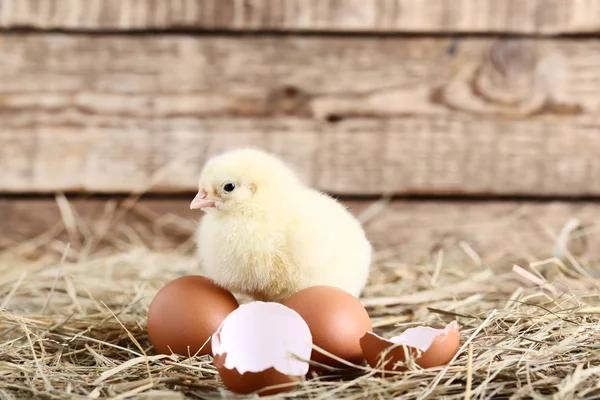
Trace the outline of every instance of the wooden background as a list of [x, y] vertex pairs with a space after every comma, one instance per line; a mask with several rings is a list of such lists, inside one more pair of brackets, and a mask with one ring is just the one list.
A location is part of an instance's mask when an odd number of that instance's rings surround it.
[[491, 209], [528, 210], [527, 219], [543, 221], [557, 231], [573, 216], [593, 225], [599, 217], [594, 201], [600, 194], [600, 0], [113, 0], [0, 0], [0, 198], [0, 246], [10, 246], [41, 234], [65, 217], [52, 195], [95, 198], [77, 203], [81, 218], [97, 222], [107, 198], [141, 192], [150, 193], [151, 222], [169, 213], [191, 221], [199, 215], [186, 212], [201, 166], [208, 156], [247, 144], [267, 149], [293, 162], [308, 182], [345, 200], [358, 211], [380, 196], [427, 198], [427, 203], [394, 201], [378, 217], [381, 222], [371, 235], [384, 248], [411, 242], [415, 230], [431, 232], [438, 220], [445, 237], [459, 232], [458, 222], [495, 220]]

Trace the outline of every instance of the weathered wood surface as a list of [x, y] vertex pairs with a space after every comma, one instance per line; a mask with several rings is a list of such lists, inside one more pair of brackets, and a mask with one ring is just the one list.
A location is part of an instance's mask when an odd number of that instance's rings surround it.
[[595, 0], [342, 0], [115, 0], [0, 0], [0, 28], [22, 27], [40, 29], [106, 30], [183, 30], [280, 31], [389, 32], [473, 33], [573, 34], [572, 33], [600, 33], [600, 1]]
[[[435, 260], [440, 249], [444, 249], [448, 262], [461, 254], [477, 260], [476, 253], [485, 263], [507, 262], [519, 259], [529, 261], [554, 256], [559, 233], [572, 217], [580, 220], [579, 230], [573, 231], [567, 249], [583, 260], [600, 260], [600, 249], [596, 246], [600, 223], [600, 203], [587, 202], [581, 203], [554, 202], [550, 203], [520, 202], [454, 202], [394, 201], [381, 208], [370, 201], [345, 201], [351, 211], [364, 220], [366, 231], [376, 250], [378, 263], [390, 257], [409, 262], [421, 262]], [[123, 249], [124, 243], [145, 245], [156, 249], [169, 250], [181, 245], [183, 249], [194, 250], [190, 238], [202, 213], [189, 210], [189, 198], [175, 199], [161, 198], [157, 199], [144, 199], [136, 203], [119, 200], [80, 199], [61, 202], [61, 208], [54, 200], [34, 199], [0, 199], [0, 250], [10, 250], [25, 254], [60, 255], [66, 242], [70, 240], [72, 248], [78, 251], [93, 250], [106, 245]], [[53, 251], [48, 254], [48, 245]]]
[[[237, 120], [220, 119], [155, 121], [129, 130], [124, 127], [42, 127], [6, 130], [1, 133], [0, 166], [2, 172], [0, 190], [15, 192], [53, 192], [57, 190], [73, 192], [190, 192], [196, 190], [200, 169], [207, 156], [246, 143], [270, 150], [296, 165], [303, 179], [315, 186], [337, 194], [370, 195], [382, 193], [492, 195], [580, 196], [600, 194], [600, 133], [598, 128], [565, 124], [538, 124], [435, 118], [430, 119], [354, 120], [329, 126], [306, 120], [283, 118], [279, 119]], [[95, 123], [104, 124], [96, 118]]]
[[469, 39], [458, 41], [440, 38], [205, 37], [201, 39], [186, 36], [150, 37], [0, 34], [0, 191], [17, 193], [71, 191], [115, 193], [141, 190], [184, 192], [195, 190], [199, 169], [208, 155], [247, 144], [268, 149], [296, 164], [302, 177], [317, 187], [342, 195], [381, 194], [475, 194], [571, 196], [600, 195], [600, 42], [568, 40], [507, 40]]

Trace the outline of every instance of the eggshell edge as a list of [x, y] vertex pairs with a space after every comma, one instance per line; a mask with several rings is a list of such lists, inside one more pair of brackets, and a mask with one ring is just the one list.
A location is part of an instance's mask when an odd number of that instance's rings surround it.
[[234, 393], [247, 395], [250, 394], [257, 394], [260, 396], [268, 396], [291, 391], [304, 380], [304, 375], [300, 376], [295, 376], [287, 375], [271, 367], [259, 372], [246, 372], [242, 374], [235, 368], [230, 369], [225, 367], [227, 357], [227, 353], [223, 353], [215, 356], [213, 362], [214, 366], [216, 367], [223, 382], [228, 389]]
[[[398, 346], [390, 350], [385, 359], [383, 367], [380, 363], [381, 353], [389, 347], [403, 343], [416, 358], [420, 349], [421, 353], [414, 362], [422, 368], [427, 368], [447, 364], [454, 356], [458, 352], [460, 343], [459, 326], [455, 320], [442, 329], [437, 329], [423, 326], [412, 328], [393, 338], [387, 339], [368, 331], [360, 340], [361, 347], [368, 363], [373, 368], [381, 368], [388, 371], [404, 371], [405, 367], [394, 367], [396, 363], [405, 361], [405, 351], [403, 346]], [[443, 358], [439, 358], [440, 353], [443, 353]]]

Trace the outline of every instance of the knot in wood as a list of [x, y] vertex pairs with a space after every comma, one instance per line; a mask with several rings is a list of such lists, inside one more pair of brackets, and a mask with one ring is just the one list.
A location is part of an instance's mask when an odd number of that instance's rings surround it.
[[279, 87], [272, 91], [269, 96], [270, 107], [274, 114], [296, 115], [298, 116], [307, 114], [308, 110], [307, 104], [310, 99], [310, 95], [296, 86], [290, 85], [285, 85], [280, 87]]
[[503, 40], [491, 44], [489, 52], [478, 72], [474, 82], [474, 90], [489, 102], [513, 106], [517, 106], [521, 103], [526, 102], [530, 99], [540, 96], [541, 92], [540, 82], [537, 76], [537, 60], [531, 44], [522, 40]]
[[517, 40], [504, 40], [506, 41], [495, 42], [490, 49], [490, 62], [493, 67], [499, 74], [508, 78], [515, 76], [526, 74], [531, 74], [535, 71], [536, 59], [530, 44]]

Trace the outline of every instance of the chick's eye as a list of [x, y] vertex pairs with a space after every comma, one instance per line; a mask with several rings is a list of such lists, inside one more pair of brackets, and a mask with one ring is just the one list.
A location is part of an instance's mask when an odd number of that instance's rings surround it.
[[230, 182], [223, 185], [223, 190], [226, 192], [231, 192], [236, 188], [236, 184], [232, 182]]

